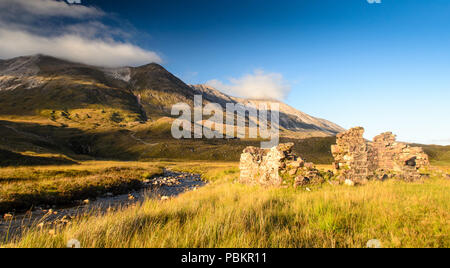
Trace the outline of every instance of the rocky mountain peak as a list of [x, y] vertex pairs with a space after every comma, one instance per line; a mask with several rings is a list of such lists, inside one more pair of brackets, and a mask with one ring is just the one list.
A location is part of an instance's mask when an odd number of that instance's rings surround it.
[[200, 94], [205, 102], [217, 103], [224, 107], [229, 103], [239, 103], [258, 107], [262, 103], [270, 104], [277, 103], [280, 108], [280, 124], [282, 131], [286, 131], [292, 135], [310, 133], [305, 136], [327, 136], [334, 135], [345, 130], [339, 126], [329, 121], [311, 116], [277, 100], [256, 100], [239, 98], [228, 95], [208, 85], [188, 85], [157, 63], [152, 63], [138, 67], [105, 68], [76, 63], [49, 56], [39, 54], [37, 55], [20, 57], [0, 61], [0, 90], [1, 96], [6, 103], [0, 113], [12, 114], [8, 107], [14, 104], [15, 114], [25, 110], [30, 114], [36, 111], [60, 109], [58, 107], [85, 107], [89, 105], [101, 105], [113, 108], [120, 104], [120, 108], [135, 114], [146, 114], [152, 117], [170, 116], [171, 106], [181, 101], [193, 105], [194, 94]]

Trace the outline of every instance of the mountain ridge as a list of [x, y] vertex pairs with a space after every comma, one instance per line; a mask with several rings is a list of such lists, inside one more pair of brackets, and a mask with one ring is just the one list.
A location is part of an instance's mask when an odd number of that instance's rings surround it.
[[305, 129], [309, 129], [320, 130], [333, 135], [345, 130], [336, 124], [324, 119], [313, 117], [292, 107], [281, 101], [277, 100], [248, 99], [230, 96], [208, 85], [191, 85], [195, 90], [203, 95], [207, 95], [208, 100], [221, 104], [224, 108], [223, 104], [228, 102], [235, 103], [240, 103], [246, 105], [251, 105], [256, 107], [260, 104], [267, 104], [276, 103], [280, 105], [280, 114], [285, 115], [280, 117], [280, 126], [288, 130], [295, 131], [301, 131]]
[[345, 129], [327, 120], [314, 117], [300, 111], [280, 101], [270, 100], [256, 100], [246, 99], [230, 96], [206, 85], [188, 85], [157, 63], [151, 63], [133, 68], [128, 66], [113, 68], [94, 66], [69, 61], [49, 56], [39, 54], [37, 55], [19, 57], [0, 61], [0, 96], [6, 102], [0, 110], [0, 115], [8, 115], [34, 114], [46, 116], [56, 110], [87, 109], [117, 109], [119, 113], [125, 114], [126, 122], [137, 121], [156, 120], [162, 117], [170, 117], [171, 107], [175, 104], [180, 102], [187, 103], [192, 106], [194, 94], [201, 94], [205, 103], [218, 103], [224, 107], [227, 102], [256, 105], [263, 103], [276, 103], [280, 105], [280, 127], [283, 132], [293, 135], [297, 132], [306, 133], [311, 132], [313, 136], [332, 136]]

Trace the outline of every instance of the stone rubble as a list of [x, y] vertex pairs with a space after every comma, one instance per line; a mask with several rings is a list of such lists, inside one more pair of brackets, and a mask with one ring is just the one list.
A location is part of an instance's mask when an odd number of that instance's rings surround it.
[[323, 179], [319, 171], [315, 168], [313, 163], [305, 163], [305, 161], [297, 156], [292, 151], [294, 143], [286, 143], [270, 149], [262, 149], [254, 147], [247, 147], [242, 153], [240, 161], [240, 182], [245, 184], [269, 186], [281, 186], [288, 183], [291, 178], [294, 187], [298, 187], [306, 185], [316, 181], [320, 181]]
[[281, 144], [270, 149], [262, 149], [254, 147], [247, 147], [241, 155], [240, 164], [240, 177], [239, 182], [243, 184], [283, 187], [290, 184], [296, 188], [312, 184], [321, 184], [326, 181], [330, 182], [337, 178], [337, 183], [353, 186], [359, 184], [363, 184], [372, 179], [383, 181], [396, 177], [401, 178], [406, 181], [416, 181], [426, 177], [418, 171], [424, 167], [429, 167], [429, 160], [427, 154], [419, 147], [413, 147], [404, 143], [397, 142], [394, 134], [387, 132], [376, 136], [372, 142], [363, 139], [364, 129], [361, 127], [357, 127], [337, 135], [336, 145], [332, 146], [331, 150], [335, 160], [334, 165], [335, 171], [321, 172], [315, 168], [314, 163], [307, 163], [292, 152], [293, 143]]
[[369, 179], [374, 179], [385, 180], [396, 175], [407, 181], [416, 181], [422, 177], [418, 170], [423, 167], [429, 166], [429, 162], [427, 154], [419, 147], [413, 147], [396, 141], [396, 136], [389, 132], [384, 133], [376, 136], [372, 142], [367, 141], [363, 138], [364, 128], [357, 127], [337, 135], [337, 144], [332, 146], [332, 153], [335, 160], [334, 165], [341, 181], [350, 180], [358, 184], [363, 184]]

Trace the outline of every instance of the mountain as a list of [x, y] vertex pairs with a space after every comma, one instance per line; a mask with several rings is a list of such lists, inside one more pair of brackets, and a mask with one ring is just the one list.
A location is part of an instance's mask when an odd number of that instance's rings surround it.
[[145, 121], [149, 117], [154, 119], [164, 116], [169, 116], [172, 105], [181, 102], [188, 103], [192, 105], [194, 94], [201, 94], [206, 102], [218, 103], [225, 107], [226, 102], [257, 105], [263, 102], [268, 103], [276, 103], [280, 105], [280, 127], [288, 132], [314, 133], [319, 136], [333, 135], [344, 130], [337, 125], [326, 120], [312, 117], [281, 102], [275, 101], [250, 100], [232, 97], [220, 92], [214, 88], [202, 85], [189, 86], [159, 65], [154, 63], [135, 68], [130, 67], [116, 68], [104, 68], [75, 63], [43, 55], [29, 56], [0, 61], [0, 96], [1, 100], [0, 115], [32, 115], [55, 116], [56, 111], [63, 111], [82, 109], [93, 109], [92, 113], [98, 113], [100, 109], [118, 110], [128, 122], [138, 120]]
[[[70, 117], [71, 110], [75, 113], [84, 111], [83, 117], [91, 116], [88, 112], [95, 114], [113, 110], [124, 111], [127, 121], [144, 120], [145, 116], [138, 102], [137, 98], [128, 87], [127, 83], [123, 81], [110, 76], [100, 68], [70, 62], [46, 56], [38, 55], [29, 57], [23, 57], [2, 61], [0, 65], [0, 115], [27, 116], [38, 116], [52, 118], [56, 121]], [[81, 120], [86, 118], [77, 118]]]
[[[202, 94], [204, 104], [217, 103], [224, 107], [228, 103], [236, 103], [257, 105], [263, 102], [279, 104], [281, 136], [287, 138], [330, 137], [344, 130], [337, 125], [326, 120], [312, 117], [281, 102], [276, 101], [250, 100], [229, 96], [213, 88], [203, 85], [188, 85], [159, 65], [153, 63], [138, 67], [107, 68], [72, 62], [44, 55], [35, 55], [15, 58], [0, 61], [0, 136], [6, 137], [0, 144], [0, 149], [18, 153], [27, 152], [70, 155], [88, 155], [98, 157], [131, 158], [192, 156], [199, 158], [235, 159], [235, 154], [219, 153], [219, 149], [227, 151], [233, 142], [209, 141], [179, 141], [179, 145], [170, 138], [170, 126], [174, 119], [170, 114], [173, 105], [181, 102], [193, 105], [194, 94]], [[236, 156], [245, 144], [235, 140], [236, 146]], [[206, 122], [195, 122], [202, 125]], [[246, 117], [246, 121], [254, 119]]]
[[336, 124], [326, 120], [313, 117], [294, 108], [282, 102], [273, 100], [257, 100], [238, 98], [227, 95], [210, 86], [204, 85], [192, 85], [192, 87], [197, 94], [201, 94], [207, 101], [220, 104], [224, 108], [226, 103], [238, 103], [257, 107], [261, 104], [266, 104], [270, 105], [275, 103], [279, 105], [280, 123], [280, 127], [285, 133], [283, 134], [287, 135], [286, 131], [292, 135], [297, 132], [304, 133], [313, 133], [317, 136], [331, 136], [343, 131], [345, 130]]

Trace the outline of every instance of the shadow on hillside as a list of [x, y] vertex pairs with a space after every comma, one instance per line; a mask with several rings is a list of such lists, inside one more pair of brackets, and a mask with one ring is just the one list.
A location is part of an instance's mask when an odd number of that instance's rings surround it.
[[[101, 130], [84, 130], [76, 128], [42, 124], [30, 122], [21, 122], [0, 120], [0, 149], [18, 153], [18, 155], [8, 155], [13, 159], [22, 159], [29, 163], [34, 162], [30, 159], [24, 158], [22, 153], [29, 152], [40, 154], [62, 154], [76, 161], [100, 159], [103, 160], [137, 160], [141, 152], [133, 152], [128, 149], [139, 143], [130, 137], [131, 131], [121, 128], [117, 128]], [[53, 158], [51, 162], [61, 163]], [[44, 162], [45, 157], [36, 162]], [[16, 165], [23, 165], [20, 161]], [[8, 165], [14, 162], [10, 160]]]
[[89, 145], [83, 145], [85, 138], [91, 136], [82, 130], [74, 128], [53, 126], [29, 122], [16, 122], [0, 120], [0, 149], [3, 149], [2, 159], [8, 158], [10, 164], [15, 160], [22, 160], [28, 163], [40, 162], [39, 163], [51, 162], [64, 164], [77, 163], [72, 161], [68, 162], [66, 159], [55, 157], [43, 157], [25, 156], [20, 153], [31, 152], [39, 154], [64, 154], [76, 160], [82, 160], [87, 158], [84, 156], [88, 150]]
[[[40, 158], [32, 159], [24, 156], [20, 153], [33, 152], [40, 154], [63, 154], [76, 161], [93, 160], [149, 161], [153, 159], [201, 160], [224, 161], [239, 161], [243, 149], [248, 146], [260, 146], [260, 140], [222, 139], [197, 139], [179, 140], [173, 139], [169, 132], [171, 127], [161, 126], [153, 127], [136, 132], [121, 128], [114, 128], [102, 130], [83, 130], [75, 128], [54, 126], [28, 122], [14, 122], [2, 120], [0, 124], [0, 149], [19, 153], [18, 155], [10, 155], [2, 159], [15, 159], [9, 160], [8, 165], [13, 165], [15, 160], [17, 166], [27, 163], [65, 163], [56, 159], [45, 159]], [[333, 161], [330, 150], [331, 144], [335, 143], [335, 137], [327, 137], [323, 138], [291, 139], [283, 139], [279, 142], [295, 142], [294, 150], [304, 159], [320, 164], [329, 164]]]
[[46, 157], [32, 156], [24, 155], [5, 150], [0, 149], [0, 167], [19, 166], [32, 166], [55, 165], [70, 165], [79, 164], [76, 162], [68, 159], [57, 157]]

